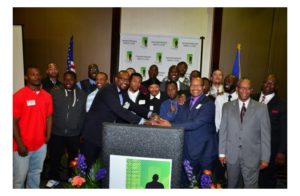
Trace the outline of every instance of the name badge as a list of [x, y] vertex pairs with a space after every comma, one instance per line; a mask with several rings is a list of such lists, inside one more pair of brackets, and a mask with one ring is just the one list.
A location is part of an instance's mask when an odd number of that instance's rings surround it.
[[139, 100], [139, 104], [138, 102], [139, 105], [144, 105], [145, 104], [145, 100]]
[[122, 106], [124, 107], [122, 108], [129, 109], [130, 105], [128, 102], [124, 102], [126, 103]]
[[198, 105], [197, 105], [196, 109], [198, 109], [203, 105], [200, 104]]
[[149, 109], [151, 111], [155, 110], [154, 109], [154, 106], [150, 106]]
[[27, 106], [32, 106], [36, 105], [36, 101], [34, 100], [27, 100]]

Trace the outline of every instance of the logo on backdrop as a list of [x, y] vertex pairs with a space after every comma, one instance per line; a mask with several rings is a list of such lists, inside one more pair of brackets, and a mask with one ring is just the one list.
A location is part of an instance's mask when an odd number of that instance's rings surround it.
[[156, 61], [157, 63], [161, 63], [162, 61], [162, 53], [161, 52], [157, 52], [156, 55]]
[[127, 55], [126, 58], [128, 62], [132, 62], [132, 51], [127, 51]]
[[141, 42], [143, 48], [144, 46], [146, 48], [148, 45], [148, 37], [142, 37], [142, 38]]
[[193, 54], [187, 54], [187, 57], [186, 62], [189, 64], [193, 64]]
[[178, 48], [179, 40], [178, 38], [173, 38], [172, 43], [172, 47], [174, 48]]

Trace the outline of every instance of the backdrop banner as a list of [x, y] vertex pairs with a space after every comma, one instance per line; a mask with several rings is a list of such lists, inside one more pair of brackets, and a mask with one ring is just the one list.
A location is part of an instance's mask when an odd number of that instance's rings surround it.
[[159, 68], [159, 72], [158, 79], [162, 80], [163, 78], [167, 76], [169, 67], [172, 65], [177, 65], [178, 62], [185, 61], [188, 65], [188, 70], [186, 74], [188, 77], [192, 70], [200, 70], [200, 62], [201, 42], [200, 38], [194, 37], [169, 36], [149, 35], [121, 34], [120, 45], [119, 70], [125, 70], [130, 67], [134, 68], [138, 72], [143, 76], [143, 80], [148, 79], [148, 69], [152, 64], [156, 64]]

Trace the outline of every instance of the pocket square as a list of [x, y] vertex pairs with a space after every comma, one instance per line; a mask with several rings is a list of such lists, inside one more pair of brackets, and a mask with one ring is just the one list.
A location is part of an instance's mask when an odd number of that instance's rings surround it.
[[272, 109], [272, 111], [271, 112], [275, 114], [279, 113], [280, 112], [276, 109]]

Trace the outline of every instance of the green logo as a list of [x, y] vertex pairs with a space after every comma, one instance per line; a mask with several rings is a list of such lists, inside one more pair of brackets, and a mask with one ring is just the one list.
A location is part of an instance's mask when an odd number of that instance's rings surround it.
[[162, 61], [162, 53], [161, 52], [157, 52], [156, 55], [156, 61], [159, 63], [163, 62]]
[[179, 40], [178, 38], [173, 38], [172, 44], [173, 48], [178, 48]]
[[142, 46], [145, 47], [147, 47], [148, 41], [148, 37], [142, 37], [142, 41], [140, 42], [142, 42]]
[[127, 61], [130, 61], [131, 63], [132, 59], [132, 51], [127, 51]]
[[143, 77], [143, 79], [146, 75], [146, 67], [141, 67], [140, 70], [140, 72]]
[[193, 54], [187, 54], [187, 60], [185, 60], [189, 63], [187, 64], [192, 64], [193, 60]]

